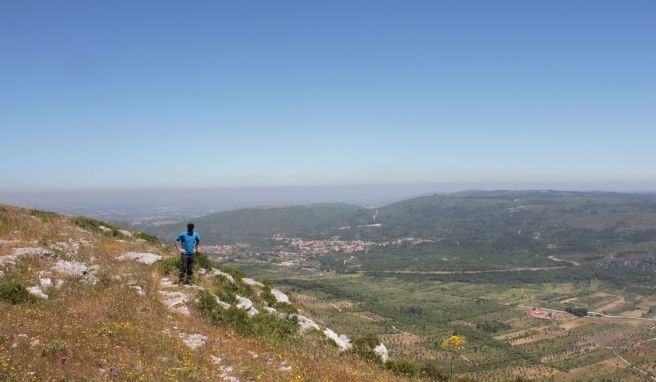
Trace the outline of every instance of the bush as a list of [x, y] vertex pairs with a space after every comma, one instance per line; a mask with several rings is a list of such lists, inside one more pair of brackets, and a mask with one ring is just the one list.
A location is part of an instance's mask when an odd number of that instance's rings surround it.
[[38, 218], [42, 220], [42, 221], [46, 221], [53, 218], [60, 216], [59, 214], [52, 212], [35, 209], [30, 209], [29, 212], [30, 215]]
[[80, 217], [75, 217], [73, 221], [75, 225], [83, 229], [94, 232], [105, 233], [104, 231], [99, 228], [102, 226], [112, 229], [110, 230], [117, 230], [117, 228], [107, 223], [105, 223], [96, 219], [91, 218], [82, 216], [78, 216]]
[[419, 365], [414, 362], [408, 360], [402, 359], [397, 359], [395, 360], [390, 360], [386, 361], [384, 365], [386, 369], [387, 369], [398, 375], [409, 377], [414, 377], [418, 375], [420, 371]]
[[[118, 228], [108, 223], [95, 219], [87, 217], [81, 216], [79, 217], [75, 217], [73, 221], [75, 225], [79, 227], [88, 231], [94, 232], [119, 239], [126, 240], [131, 238], [120, 232]], [[101, 229], [101, 226], [109, 228], [109, 231]]]
[[439, 382], [448, 381], [448, 376], [444, 375], [441, 370], [436, 367], [433, 363], [426, 363], [421, 365], [421, 369], [419, 373], [419, 376], [430, 381], [434, 381]]
[[261, 291], [260, 296], [268, 305], [272, 307], [276, 305], [277, 301], [277, 300], [271, 291], [271, 287], [270, 286], [265, 284]]
[[43, 346], [41, 350], [41, 355], [43, 356], [47, 356], [53, 354], [65, 352], [66, 348], [66, 346], [64, 342], [58, 339], [50, 341]]
[[242, 272], [235, 268], [230, 267], [226, 266], [222, 266], [218, 268], [224, 272], [229, 274], [235, 278], [237, 280], [241, 281], [242, 277], [243, 278], [247, 276]]
[[567, 306], [565, 309], [565, 311], [578, 317], [582, 317], [587, 316], [588, 312], [587, 308], [583, 307], [579, 307]]
[[233, 304], [237, 302], [236, 296], [239, 291], [239, 287], [229, 281], [225, 277], [221, 275], [216, 275], [213, 280], [213, 284], [215, 287], [214, 291], [219, 298], [223, 301], [228, 303]]
[[289, 314], [297, 314], [298, 312], [297, 308], [292, 305], [288, 303], [280, 302], [282, 303], [276, 303], [274, 306], [279, 312]]
[[358, 355], [360, 357], [366, 360], [371, 361], [378, 363], [382, 363], [382, 359], [379, 355], [374, 352], [374, 349], [380, 342], [379, 338], [375, 335], [371, 334], [367, 334], [362, 336], [358, 337], [352, 341], [352, 346], [351, 351]]
[[509, 324], [499, 321], [487, 321], [479, 323], [476, 326], [477, 329], [490, 333], [496, 333], [500, 331], [507, 330], [511, 329], [512, 328]]
[[202, 314], [214, 324], [227, 324], [233, 327], [239, 334], [260, 337], [265, 337], [277, 339], [287, 338], [293, 335], [297, 332], [297, 324], [292, 320], [286, 319], [273, 314], [265, 313], [259, 313], [250, 319], [245, 311], [233, 306], [228, 309], [224, 309], [219, 306], [214, 295], [207, 291], [203, 290], [198, 293], [197, 298], [197, 307]]
[[200, 252], [196, 252], [195, 257], [195, 265], [200, 268], [207, 269], [205, 270], [210, 270], [216, 267], [216, 264], [211, 260], [205, 254]]
[[24, 302], [36, 302], [37, 298], [31, 294], [29, 292], [23, 285], [16, 281], [11, 280], [9, 281], [4, 281], [0, 283], [0, 299], [12, 304], [16, 304]]
[[174, 275], [179, 273], [181, 264], [181, 259], [179, 254], [175, 256], [171, 257], [164, 260], [160, 263], [160, 268], [162, 272], [166, 275], [174, 274]]
[[197, 307], [201, 313], [206, 314], [214, 309], [219, 307], [215, 297], [209, 292], [205, 290], [201, 290], [197, 295], [196, 301]]
[[250, 324], [247, 331], [241, 334], [253, 335], [259, 337], [267, 337], [279, 339], [289, 338], [297, 333], [298, 327], [294, 321], [266, 312], [261, 312], [250, 318]]
[[340, 349], [336, 342], [332, 339], [328, 337], [321, 331], [314, 328], [310, 328], [305, 331], [304, 332], [304, 336], [317, 338], [322, 345], [329, 347], [336, 349]]
[[140, 239], [144, 240], [149, 243], [154, 244], [161, 244], [161, 241], [155, 236], [147, 233], [141, 232], [134, 232], [133, 235], [136, 239]]

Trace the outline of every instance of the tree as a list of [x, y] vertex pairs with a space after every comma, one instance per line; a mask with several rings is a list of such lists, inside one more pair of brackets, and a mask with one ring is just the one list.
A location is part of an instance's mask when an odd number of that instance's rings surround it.
[[451, 353], [450, 371], [449, 378], [449, 382], [452, 378], [453, 374], [453, 366], [456, 356], [464, 347], [466, 341], [465, 340], [464, 336], [452, 335], [443, 339], [440, 344], [440, 348]]

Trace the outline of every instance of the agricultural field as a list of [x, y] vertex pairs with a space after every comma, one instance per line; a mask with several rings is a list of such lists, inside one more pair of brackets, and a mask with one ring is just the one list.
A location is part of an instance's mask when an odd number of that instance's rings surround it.
[[[269, 278], [290, 291], [296, 304], [322, 322], [352, 336], [370, 333], [378, 335], [388, 348], [391, 357], [435, 362], [439, 367], [448, 368], [449, 354], [439, 348], [440, 339], [455, 333], [467, 337], [467, 344], [455, 364], [458, 374], [481, 380], [503, 380], [520, 376], [531, 379], [554, 381], [582, 380], [641, 381], [656, 357], [656, 323], [653, 319], [653, 297], [623, 292], [596, 280], [576, 282], [539, 282], [531, 284], [476, 282], [474, 275], [471, 282], [441, 280], [437, 277], [413, 279], [406, 277], [303, 271], [299, 272], [292, 267], [270, 267], [265, 264], [245, 260], [229, 263], [257, 276]], [[594, 314], [584, 317], [577, 317], [563, 310], [574, 303], [588, 306]], [[547, 318], [530, 317], [533, 312], [544, 312]]]

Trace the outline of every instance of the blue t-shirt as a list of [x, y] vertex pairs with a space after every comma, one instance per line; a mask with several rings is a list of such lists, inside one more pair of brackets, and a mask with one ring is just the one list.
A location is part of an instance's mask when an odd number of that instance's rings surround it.
[[200, 242], [198, 233], [194, 232], [190, 235], [186, 230], [176, 237], [176, 241], [178, 241], [181, 243], [181, 247], [185, 250], [185, 255], [192, 255], [195, 253], [195, 249], [196, 243]]

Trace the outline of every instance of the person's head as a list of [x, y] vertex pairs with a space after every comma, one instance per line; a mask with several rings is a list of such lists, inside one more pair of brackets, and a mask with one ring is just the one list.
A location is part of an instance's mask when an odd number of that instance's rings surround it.
[[187, 226], [187, 231], [191, 233], [192, 231], [193, 233], [194, 228], [194, 224], [192, 223], [188, 223]]

